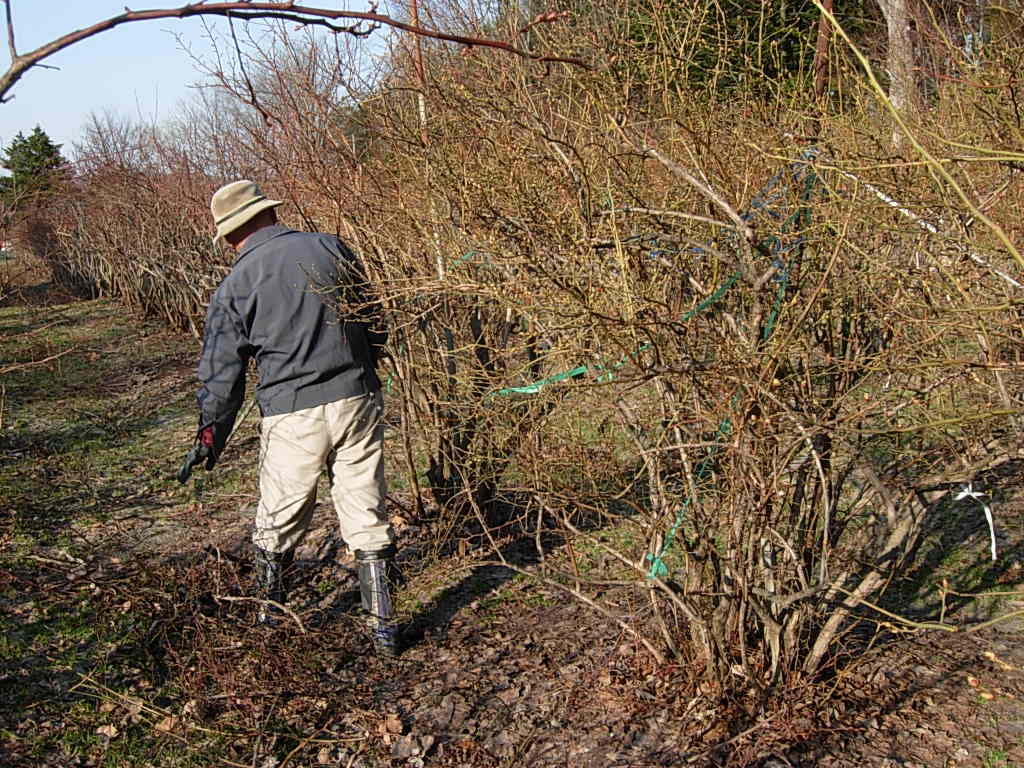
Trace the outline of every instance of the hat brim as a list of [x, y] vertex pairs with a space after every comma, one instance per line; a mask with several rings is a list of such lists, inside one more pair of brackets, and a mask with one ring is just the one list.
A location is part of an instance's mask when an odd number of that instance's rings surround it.
[[221, 222], [217, 227], [213, 242], [214, 246], [225, 245], [225, 236], [234, 231], [263, 211], [283, 204], [283, 201], [264, 199], [246, 207], [229, 218]]

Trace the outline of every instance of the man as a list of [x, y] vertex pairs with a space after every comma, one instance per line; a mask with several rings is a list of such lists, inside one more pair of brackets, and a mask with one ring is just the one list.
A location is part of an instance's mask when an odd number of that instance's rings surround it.
[[[266, 198], [254, 182], [243, 180], [225, 185], [212, 196], [211, 209], [216, 228], [215, 244], [228, 244], [237, 255], [231, 270], [210, 299], [198, 372], [200, 423], [195, 446], [182, 469], [182, 483], [194, 465], [204, 461], [211, 470], [227, 440], [244, 397], [246, 365], [254, 357], [259, 375], [256, 396], [262, 414], [259, 465], [260, 495], [253, 538], [257, 579], [264, 598], [282, 605], [287, 598], [285, 577], [312, 517], [320, 472], [326, 467], [343, 540], [356, 555], [363, 607], [367, 613], [377, 654], [396, 656], [398, 639], [387, 574], [395, 553], [394, 534], [383, 513], [384, 486], [382, 400], [375, 367], [386, 337], [371, 325], [365, 311], [365, 278], [356, 257], [338, 237], [292, 230], [277, 224], [276, 207], [282, 202]], [[259, 622], [274, 624], [272, 603], [264, 603]]]

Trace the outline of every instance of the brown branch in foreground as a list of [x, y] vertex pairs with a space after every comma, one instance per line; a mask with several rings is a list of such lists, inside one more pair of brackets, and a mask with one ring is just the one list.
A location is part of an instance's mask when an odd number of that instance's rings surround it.
[[[327, 21], [347, 20], [355, 23], [348, 27], [332, 27], [333, 31], [362, 34], [359, 25], [364, 23], [392, 27], [415, 35], [463, 45], [496, 49], [527, 59], [543, 62], [564, 63], [589, 69], [588, 65], [578, 59], [566, 57], [541, 55], [504, 41], [451, 34], [410, 24], [373, 11], [356, 11], [303, 7], [291, 0], [284, 2], [246, 2], [194, 3], [175, 8], [151, 9], [133, 11], [126, 8], [125, 13], [99, 21], [94, 24], [59, 37], [23, 55], [16, 55], [12, 47], [12, 59], [9, 68], [0, 77], [0, 104], [8, 99], [8, 92], [28, 70], [38, 65], [45, 59], [81, 41], [127, 23], [163, 19], [214, 16], [240, 18], [245, 20], [270, 19], [286, 20], [308, 25], [324, 25]], [[14, 27], [11, 18], [10, 0], [3, 0], [7, 9], [9, 45], [13, 46]]]
[[536, 580], [550, 587], [563, 591], [615, 623], [625, 632], [630, 635], [646, 649], [658, 664], [666, 664], [666, 658], [641, 632], [600, 604], [578, 590], [504, 560], [481, 563], [492, 565], [501, 565], [522, 575]]
[[3, 0], [5, 5], [6, 13], [6, 19], [8, 42], [9, 50], [12, 62], [18, 58], [15, 42], [14, 28], [10, 0]]
[[[897, 625], [916, 630], [937, 630], [952, 633], [974, 633], [1007, 620], [1017, 618], [1024, 615], [1024, 610], [1015, 610], [972, 625], [964, 626], [928, 621], [918, 622], [891, 612], [870, 601], [858, 597], [853, 593], [837, 586], [836, 589], [852, 598], [856, 597], [860, 604], [873, 610], [892, 620]], [[978, 596], [989, 596], [985, 592]], [[1009, 592], [1004, 594], [1021, 594], [1019, 593]], [[949, 591], [952, 594], [960, 594]], [[990, 593], [994, 595], [1002, 593]]]

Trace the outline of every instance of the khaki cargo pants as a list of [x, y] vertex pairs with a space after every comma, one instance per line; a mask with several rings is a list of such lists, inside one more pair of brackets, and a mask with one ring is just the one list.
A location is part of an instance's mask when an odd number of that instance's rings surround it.
[[341, 400], [291, 413], [262, 418], [259, 470], [260, 497], [257, 509], [254, 545], [268, 551], [280, 553], [289, 551], [301, 542], [312, 518], [320, 473], [326, 468], [342, 537], [351, 550], [379, 550], [393, 542], [393, 533], [383, 513], [383, 499], [385, 492], [383, 449], [383, 409], [381, 392]]

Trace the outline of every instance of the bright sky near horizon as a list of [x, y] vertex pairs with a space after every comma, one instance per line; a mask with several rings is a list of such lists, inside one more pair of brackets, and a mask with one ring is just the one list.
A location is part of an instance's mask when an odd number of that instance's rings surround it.
[[[210, 50], [202, 20], [194, 19], [163, 19], [125, 24], [74, 45], [43, 62], [61, 69], [33, 68], [12, 89], [13, 100], [0, 106], [0, 146], [6, 146], [19, 131], [28, 135], [37, 124], [56, 142], [63, 145], [63, 154], [68, 158], [91, 114], [108, 112], [127, 118], [161, 122], [173, 114], [177, 105], [190, 96], [190, 86], [204, 79], [182, 47], [176, 35], [200, 57]], [[124, 12], [126, 0], [11, 0], [18, 53], [25, 53], [60, 36]], [[131, 0], [127, 4], [133, 10], [158, 7], [171, 8], [186, 4], [184, 0]], [[0, 65], [6, 70], [11, 60], [5, 43], [0, 46]], [[355, 0], [342, 5], [358, 8], [367, 4]], [[219, 19], [207, 21], [216, 28]]]

